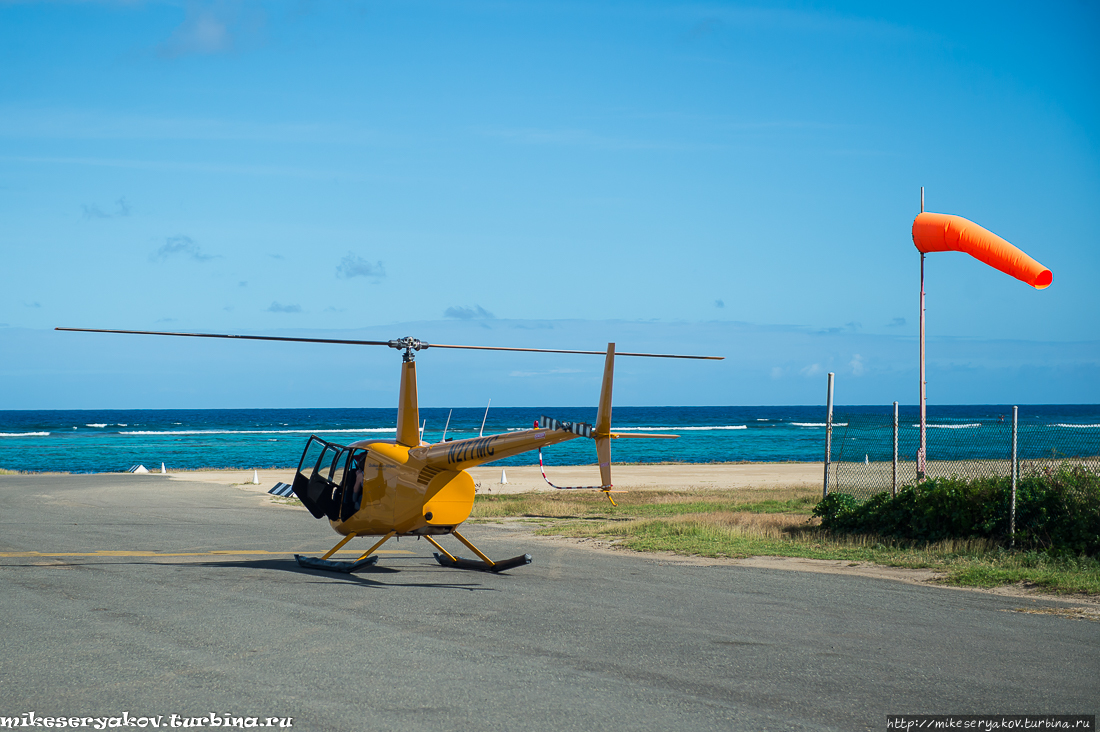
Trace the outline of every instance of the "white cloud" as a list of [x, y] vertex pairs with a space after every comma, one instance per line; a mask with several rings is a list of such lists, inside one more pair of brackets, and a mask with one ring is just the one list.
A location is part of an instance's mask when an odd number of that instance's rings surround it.
[[462, 320], [487, 319], [494, 319], [496, 316], [479, 305], [472, 308], [457, 306], [448, 307], [444, 312], [444, 317]]
[[200, 247], [190, 237], [182, 235], [168, 237], [165, 244], [160, 247], [150, 258], [154, 261], [165, 261], [169, 258], [179, 255], [196, 261], [203, 262], [216, 258], [216, 255], [210, 255], [202, 252]]
[[110, 218], [110, 215], [101, 210], [95, 203], [91, 205], [83, 205], [83, 219], [88, 220], [99, 218]]
[[385, 277], [385, 270], [381, 260], [373, 264], [349, 251], [342, 259], [336, 270], [337, 277], [348, 279], [356, 277], [366, 277], [378, 280]]
[[83, 218], [87, 220], [99, 218], [127, 217], [133, 209], [123, 196], [115, 201], [116, 207], [114, 214], [108, 213], [99, 208], [98, 204], [83, 205]]
[[183, 22], [174, 29], [169, 37], [156, 48], [157, 55], [171, 59], [189, 55], [208, 55], [228, 53], [239, 50], [242, 36], [255, 36], [263, 27], [265, 19], [262, 9], [239, 2], [225, 2], [203, 3], [192, 0], [187, 3]]

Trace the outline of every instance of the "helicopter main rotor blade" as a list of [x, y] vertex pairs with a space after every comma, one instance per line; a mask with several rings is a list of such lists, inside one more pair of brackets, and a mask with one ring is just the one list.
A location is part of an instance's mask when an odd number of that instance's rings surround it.
[[[132, 334], [246, 340], [318, 343], [353, 345], [386, 346], [397, 349], [408, 349], [416, 351], [431, 348], [525, 352], [556, 353], [587, 355], [606, 355], [606, 351], [597, 351], [506, 347], [476, 346], [445, 344], [432, 344], [409, 338], [405, 338], [388, 341], [378, 341], [338, 339], [222, 334], [101, 329], [56, 327], [57, 331], [104, 333], [115, 334]], [[647, 353], [615, 352], [619, 356], [693, 359], [702, 360], [723, 360], [725, 357]]]
[[[574, 350], [527, 348], [451, 345], [431, 343], [425, 345], [426, 347], [477, 350], [512, 351], [525, 352], [556, 353], [587, 355], [606, 355], [606, 351], [596, 351]], [[710, 360], [724, 360], [724, 357], [666, 354], [621, 352], [616, 351], [615, 356], [653, 357], [662, 358], [676, 358]]]
[[54, 330], [63, 331], [125, 334], [137, 334], [170, 336], [231, 339], [320, 343], [356, 345], [368, 345], [391, 346], [389, 341], [376, 341], [310, 338], [263, 336], [196, 333], [164, 332], [102, 329], [70, 328], [59, 327]]

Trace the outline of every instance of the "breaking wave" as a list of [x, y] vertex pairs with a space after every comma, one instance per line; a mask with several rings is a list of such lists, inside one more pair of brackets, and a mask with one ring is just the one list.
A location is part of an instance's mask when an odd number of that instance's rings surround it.
[[661, 431], [701, 431], [724, 430], [742, 430], [747, 429], [747, 425], [726, 425], [722, 426], [687, 426], [673, 427], [669, 426], [651, 427], [612, 427], [613, 431], [621, 432], [628, 431], [652, 432]]
[[268, 430], [185, 430], [163, 431], [126, 431], [118, 433], [125, 435], [204, 435], [237, 434], [312, 434], [321, 433], [325, 434], [344, 433], [376, 433], [395, 432], [397, 428], [391, 427], [389, 428], [330, 429]]
[[[952, 425], [944, 424], [926, 424], [926, 428], [931, 429], [935, 428], [940, 429], [959, 429], [981, 427], [981, 423], [968, 423]], [[915, 428], [919, 428], [920, 427], [919, 423], [911, 425]]]

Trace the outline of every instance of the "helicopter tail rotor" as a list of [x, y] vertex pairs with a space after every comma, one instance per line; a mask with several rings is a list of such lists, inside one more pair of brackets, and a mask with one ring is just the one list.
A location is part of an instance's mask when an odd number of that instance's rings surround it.
[[[603, 491], [613, 505], [617, 505], [610, 495], [613, 491], [610, 440], [617, 438], [650, 439], [675, 439], [678, 435], [648, 433], [642, 434], [632, 433], [626, 434], [612, 432], [611, 425], [613, 381], [614, 372], [615, 343], [609, 343], [606, 352], [605, 365], [596, 421], [595, 425], [580, 423], [563, 422], [542, 416], [537, 425], [550, 429], [558, 429], [570, 431], [580, 436], [594, 439], [596, 444], [597, 460], [600, 471], [601, 482], [599, 486], [558, 486], [551, 483], [546, 475], [541, 448], [538, 449], [540, 469], [544, 479], [551, 487], [564, 490], [571, 489], [597, 489]], [[619, 354], [623, 355], [642, 355], [640, 354]]]
[[564, 429], [595, 440], [601, 481], [599, 486], [556, 486], [547, 479], [540, 447], [539, 451], [539, 462], [544, 480], [553, 487], [559, 489], [597, 489], [603, 491], [613, 505], [616, 505], [610, 495], [612, 488], [610, 440], [613, 436], [610, 430], [611, 420], [615, 348], [615, 343], [608, 343], [596, 422], [594, 426], [583, 423], [564, 423], [541, 416], [539, 424], [550, 429]]

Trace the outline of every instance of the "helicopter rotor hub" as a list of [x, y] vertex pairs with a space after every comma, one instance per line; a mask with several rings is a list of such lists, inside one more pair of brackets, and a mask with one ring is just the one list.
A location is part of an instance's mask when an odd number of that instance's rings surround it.
[[403, 358], [403, 362], [409, 362], [414, 361], [416, 351], [427, 349], [430, 345], [418, 339], [406, 336], [406, 337], [388, 341], [388, 345], [392, 348], [400, 350], [404, 350]]

